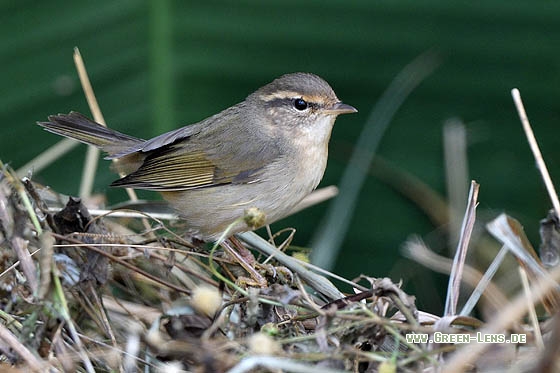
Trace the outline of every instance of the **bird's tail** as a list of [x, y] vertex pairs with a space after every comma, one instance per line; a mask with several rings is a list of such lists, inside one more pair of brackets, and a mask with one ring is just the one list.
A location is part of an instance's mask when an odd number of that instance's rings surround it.
[[144, 140], [133, 137], [105, 127], [77, 112], [71, 112], [67, 114], [50, 115], [47, 122], [38, 122], [36, 123], [48, 131], [66, 137], [74, 139], [86, 144], [93, 145], [107, 152], [110, 156], [114, 156], [136, 146], [145, 142]]

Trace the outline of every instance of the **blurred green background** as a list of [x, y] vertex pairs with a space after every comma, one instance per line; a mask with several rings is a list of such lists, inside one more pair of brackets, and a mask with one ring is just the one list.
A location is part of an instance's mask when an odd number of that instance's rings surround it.
[[[419, 55], [429, 50], [438, 54], [441, 65], [408, 97], [393, 119], [377, 152], [397, 170], [412, 174], [442, 196], [446, 195], [442, 137], [442, 124], [450, 118], [460, 118], [467, 126], [469, 177], [481, 183], [479, 217], [482, 222], [504, 211], [520, 220], [533, 244], [538, 246], [538, 223], [551, 206], [525, 140], [510, 94], [511, 87], [519, 88], [554, 181], [560, 180], [559, 120], [560, 74], [560, 2], [548, 1], [384, 1], [177, 1], [101, 0], [94, 2], [47, 1], [2, 1], [0, 7], [0, 159], [17, 169], [60, 139], [39, 129], [34, 123], [56, 113], [74, 110], [90, 115], [72, 60], [72, 48], [78, 45], [84, 58], [96, 95], [108, 125], [144, 139], [204, 118], [244, 99], [246, 95], [281, 74], [297, 71], [313, 72], [327, 79], [342, 100], [360, 109], [360, 113], [338, 119], [330, 146], [330, 160], [322, 186], [338, 184], [351, 152], [372, 107], [398, 72]], [[403, 278], [408, 291], [418, 295], [420, 306], [440, 312], [442, 275], [431, 277], [431, 272], [403, 258], [398, 249], [411, 233], [420, 235], [436, 250], [446, 254], [446, 226], [436, 227], [420, 207], [371, 174], [364, 186], [334, 271], [349, 278], [362, 273], [377, 277]], [[33, 178], [65, 194], [77, 194], [85, 147], [80, 146], [45, 170], [34, 174]], [[329, 203], [324, 203], [273, 225], [274, 231], [289, 226], [298, 228], [293, 244], [307, 246]], [[108, 190], [107, 185], [116, 177], [102, 160], [94, 190], [108, 193], [111, 203], [127, 198], [123, 190]]]

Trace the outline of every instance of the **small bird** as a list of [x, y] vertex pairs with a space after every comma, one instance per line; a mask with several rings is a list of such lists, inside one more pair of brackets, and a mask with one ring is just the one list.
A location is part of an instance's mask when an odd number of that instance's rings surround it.
[[249, 208], [257, 208], [265, 215], [262, 225], [271, 223], [288, 215], [299, 202], [316, 188], [323, 176], [327, 164], [328, 144], [336, 117], [341, 114], [358, 112], [355, 108], [341, 102], [327, 82], [316, 75], [308, 73], [294, 73], [281, 76], [248, 96], [244, 101], [199, 122], [163, 134], [149, 140], [136, 138], [105, 127], [76, 112], [49, 116], [47, 122], [37, 122], [48, 131], [98, 147], [108, 154], [107, 159], [117, 159], [117, 171], [127, 175], [112, 183], [111, 186], [159, 191], [187, 225], [194, 235], [205, 241], [216, 241], [230, 225], [229, 235], [253, 229], [240, 219]]

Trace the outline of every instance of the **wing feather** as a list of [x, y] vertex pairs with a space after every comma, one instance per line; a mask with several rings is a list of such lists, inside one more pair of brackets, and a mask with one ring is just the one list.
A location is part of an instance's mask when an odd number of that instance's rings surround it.
[[[247, 120], [239, 109], [242, 103], [201, 122], [159, 136], [128, 150], [128, 153], [145, 154], [141, 165], [133, 172], [111, 184], [112, 186], [127, 187], [160, 191], [176, 191], [210, 187], [233, 183], [238, 184], [258, 182], [264, 169], [277, 160], [281, 152], [277, 142], [247, 126], [238, 126], [239, 122]], [[237, 145], [233, 146], [227, 139], [236, 138]], [[216, 137], [222, 141], [215, 141]]]
[[122, 178], [112, 183], [112, 186], [128, 187], [162, 191], [181, 190], [198, 188], [212, 185], [214, 181], [214, 174], [216, 166], [209, 160], [208, 160], [203, 152], [190, 153], [170, 152], [165, 151], [163, 152], [154, 152], [148, 156], [137, 170]]

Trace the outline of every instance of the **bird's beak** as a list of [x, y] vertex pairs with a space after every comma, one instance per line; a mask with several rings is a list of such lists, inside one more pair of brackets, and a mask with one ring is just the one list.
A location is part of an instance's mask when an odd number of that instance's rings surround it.
[[337, 115], [358, 112], [358, 110], [352, 106], [341, 102], [338, 102], [329, 107], [325, 108], [324, 112], [327, 114]]

